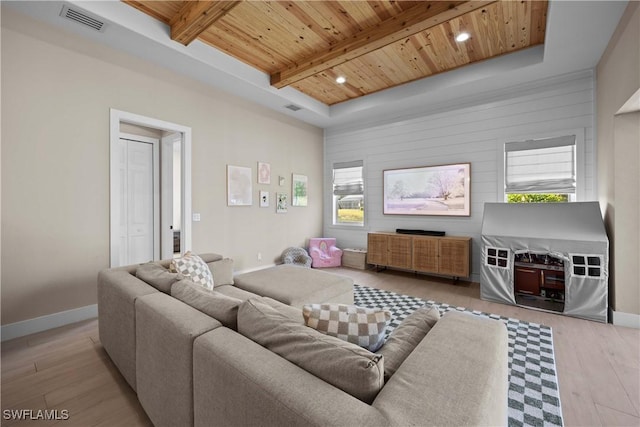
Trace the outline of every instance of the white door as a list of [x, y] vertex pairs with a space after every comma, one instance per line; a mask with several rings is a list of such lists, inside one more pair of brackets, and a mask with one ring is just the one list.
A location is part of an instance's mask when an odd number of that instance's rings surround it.
[[120, 195], [119, 199], [120, 221], [119, 227], [120, 235], [120, 265], [148, 262], [154, 259], [154, 156], [152, 143], [136, 141], [121, 138], [119, 143]]
[[128, 187], [127, 191], [128, 203], [128, 213], [127, 217], [128, 225], [128, 264], [147, 262], [154, 259], [154, 225], [153, 220], [154, 216], [153, 209], [154, 204], [153, 195], [154, 191], [153, 182], [153, 148], [152, 144], [134, 141], [128, 141]]

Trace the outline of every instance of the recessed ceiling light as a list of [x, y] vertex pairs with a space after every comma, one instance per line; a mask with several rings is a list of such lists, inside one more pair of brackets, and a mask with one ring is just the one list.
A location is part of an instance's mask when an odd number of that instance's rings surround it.
[[336, 82], [339, 84], [344, 84], [346, 82], [346, 78], [343, 76], [339, 76], [336, 78]]
[[458, 42], [463, 42], [469, 39], [470, 38], [470, 34], [466, 32], [462, 32], [455, 37], [455, 40]]

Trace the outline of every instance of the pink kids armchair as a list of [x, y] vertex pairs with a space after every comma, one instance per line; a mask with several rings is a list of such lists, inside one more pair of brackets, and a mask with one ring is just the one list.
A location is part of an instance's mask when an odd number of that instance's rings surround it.
[[318, 268], [319, 267], [336, 267], [341, 265], [342, 250], [335, 246], [336, 242], [336, 238], [311, 238], [309, 244], [309, 253], [312, 259], [312, 267]]

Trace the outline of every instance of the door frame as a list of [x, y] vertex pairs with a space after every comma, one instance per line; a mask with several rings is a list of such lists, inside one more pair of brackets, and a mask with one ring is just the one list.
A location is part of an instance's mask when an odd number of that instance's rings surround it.
[[[161, 137], [160, 142], [161, 164], [160, 168], [162, 172], [160, 187], [160, 233], [161, 251], [159, 255], [161, 259], [173, 257], [174, 249], [173, 237], [174, 231], [173, 227], [174, 221], [173, 213], [174, 205], [173, 201], [174, 197], [173, 189], [174, 183], [174, 143], [182, 141], [182, 135], [178, 133], [172, 133]], [[182, 253], [182, 239], [181, 237], [179, 252]]]
[[[118, 267], [120, 247], [117, 226], [117, 219], [119, 214], [118, 205], [113, 201], [118, 200], [119, 188], [115, 184], [118, 171], [117, 158], [118, 143], [121, 135], [120, 128], [120, 123], [127, 123], [170, 132], [178, 132], [182, 134], [181, 149], [181, 184], [182, 188], [181, 203], [182, 208], [181, 231], [181, 248], [183, 252], [191, 250], [191, 225], [192, 208], [191, 185], [191, 161], [192, 157], [191, 148], [192, 131], [189, 127], [111, 108], [110, 113], [110, 267]], [[154, 236], [159, 236], [159, 221], [154, 226]], [[159, 208], [155, 209], [154, 218], [160, 214]]]

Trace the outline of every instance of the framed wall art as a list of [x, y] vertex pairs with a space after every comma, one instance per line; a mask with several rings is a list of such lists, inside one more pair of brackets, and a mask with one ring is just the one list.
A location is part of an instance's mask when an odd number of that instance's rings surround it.
[[471, 186], [470, 179], [471, 167], [470, 163], [460, 163], [443, 165], [387, 170], [383, 171], [383, 213], [391, 215], [430, 215], [453, 216], [470, 216], [470, 204]]
[[257, 171], [258, 179], [258, 183], [261, 184], [270, 184], [271, 182], [271, 173], [270, 164], [268, 163], [262, 162], [258, 162]]
[[259, 193], [260, 203], [260, 207], [269, 207], [269, 193], [270, 192], [261, 190]]
[[303, 207], [308, 205], [308, 178], [306, 175], [292, 174], [292, 206], [303, 206]]
[[276, 193], [276, 197], [277, 201], [276, 210], [277, 213], [286, 213], [287, 211], [288, 198], [286, 193]]
[[252, 169], [249, 167], [244, 167], [227, 165], [227, 202], [228, 206], [252, 206]]

